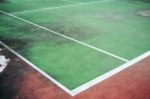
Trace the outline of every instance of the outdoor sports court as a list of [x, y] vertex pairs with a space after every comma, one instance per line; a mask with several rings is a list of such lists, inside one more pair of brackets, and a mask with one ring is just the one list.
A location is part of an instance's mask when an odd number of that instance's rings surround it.
[[75, 95], [102, 81], [107, 78], [115, 74], [137, 62], [144, 57], [149, 55], [150, 47], [150, 33], [150, 4], [146, 2], [137, 1], [121, 0], [44, 0], [46, 1], [38, 0], [26, 0], [22, 1], [18, 0], [7, 0], [7, 1], [0, 3], [0, 36], [1, 44], [7, 47], [30, 65], [41, 73], [60, 87], [71, 95]]

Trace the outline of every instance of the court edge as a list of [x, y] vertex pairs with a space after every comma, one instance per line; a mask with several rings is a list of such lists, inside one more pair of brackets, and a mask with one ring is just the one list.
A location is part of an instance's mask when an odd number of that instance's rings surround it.
[[103, 75], [96, 78], [95, 79], [88, 82], [72, 90], [70, 90], [58, 82], [50, 76], [44, 72], [36, 66], [22, 56], [20, 55], [12, 49], [6, 45], [2, 42], [0, 41], [1, 44], [7, 48], [9, 49], [7, 50], [9, 50], [22, 59], [35, 69], [45, 76], [46, 77], [53, 82], [59, 87], [63, 89], [65, 91], [72, 96], [74, 96], [84, 91], [98, 83], [106, 79], [107, 78], [108, 78], [117, 73], [134, 64], [150, 55], [150, 51], [149, 51], [138, 57], [118, 67], [110, 71]]
[[62, 34], [58, 32], [52, 30], [45, 27], [32, 22], [19, 17], [14, 15], [1, 10], [0, 11], [1, 12], [9, 16], [17, 19], [32, 25], [44, 30], [48, 31], [49, 32], [57, 35], [72, 41], [82, 45], [88, 47], [92, 49], [100, 52], [108, 55], [117, 59], [121, 60], [125, 62], [126, 62], [130, 61], [126, 59], [121, 57], [109, 52], [102, 49], [96, 47], [83, 42], [68, 36]]
[[71, 90], [70, 90], [58, 82], [53, 78], [39, 68], [32, 63], [28, 60], [19, 54], [8, 46], [1, 41], [0, 40], [0, 44], [1, 44], [11, 52], [27, 63], [29, 65], [42, 74], [51, 81], [59, 87], [69, 94], [72, 95]]
[[74, 96], [88, 89], [97, 84], [110, 77], [129, 67], [138, 62], [149, 56], [150, 56], [150, 51], [147, 52], [128, 62], [108, 72], [88, 82], [72, 90], [71, 90], [67, 88], [63, 85], [57, 81], [49, 75], [36, 66], [32, 63], [19, 54], [15, 51], [2, 42], [0, 40], [0, 43], [10, 51], [20, 58], [32, 67], [43, 75], [55, 84], [62, 89], [67, 93], [72, 96]]
[[[5, 14], [20, 20], [33, 25], [37, 27], [48, 31], [52, 33], [56, 34], [65, 38], [71, 40], [80, 44], [88, 47], [98, 51], [104, 53], [113, 57], [121, 60], [125, 62], [128, 62], [128, 60], [120, 57], [111, 53], [105, 51], [101, 49], [99, 49], [95, 47], [90, 45], [77, 40], [67, 36], [61, 34], [52, 30], [48, 29], [47, 28], [34, 23], [21, 18], [11, 14], [3, 11], [1, 9], [0, 12], [4, 13]], [[53, 82], [58, 86], [64, 90], [65, 91], [72, 96], [76, 95], [73, 93], [75, 92], [73, 92], [58, 82], [50, 76], [36, 66], [22, 56], [20, 55], [16, 52], [10, 48], [3, 43], [3, 45], [5, 45], [5, 47], [6, 47], [12, 52], [22, 59], [26, 62], [31, 66], [34, 68], [46, 77]]]

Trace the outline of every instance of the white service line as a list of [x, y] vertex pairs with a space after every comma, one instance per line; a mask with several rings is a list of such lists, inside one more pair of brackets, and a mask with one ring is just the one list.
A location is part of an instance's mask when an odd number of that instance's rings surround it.
[[50, 32], [54, 34], [56, 34], [60, 36], [70, 40], [78, 43], [79, 44], [86, 46], [100, 52], [106, 54], [115, 58], [121, 60], [125, 62], [126, 62], [130, 61], [126, 59], [118, 56], [109, 52], [106, 51], [93, 46], [88, 44], [75, 39], [68, 36], [62, 34], [54, 31], [45, 27], [39, 25], [32, 22], [19, 17], [14, 15], [1, 10], [0, 11], [1, 12], [7, 15], [15, 18], [30, 24], [42, 29], [43, 29]]
[[35, 12], [40, 11], [49, 10], [63, 8], [71, 7], [83, 5], [92, 4], [103, 2], [108, 2], [113, 1], [115, 0], [104, 0], [102, 1], [96, 1], [84, 3], [75, 4], [63, 6], [51, 7], [41, 9], [31, 10], [23, 11], [10, 13], [10, 14], [14, 14], [25, 13]]

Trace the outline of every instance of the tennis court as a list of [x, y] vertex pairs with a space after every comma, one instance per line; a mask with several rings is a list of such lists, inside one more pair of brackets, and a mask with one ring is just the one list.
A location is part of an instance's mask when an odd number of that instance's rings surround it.
[[150, 10], [150, 4], [145, 2], [141, 2], [124, 0], [44, 0], [46, 1], [38, 0], [26, 0], [22, 1], [18, 0], [10, 0], [0, 3], [0, 41], [5, 44], [26, 61], [30, 63], [37, 70], [68, 92], [74, 90], [98, 77], [102, 78], [111, 71], [115, 73], [120, 71], [114, 72], [113, 70], [123, 66], [128, 63], [132, 60], [149, 51], [150, 51], [150, 33], [150, 15], [146, 14], [140, 14]]

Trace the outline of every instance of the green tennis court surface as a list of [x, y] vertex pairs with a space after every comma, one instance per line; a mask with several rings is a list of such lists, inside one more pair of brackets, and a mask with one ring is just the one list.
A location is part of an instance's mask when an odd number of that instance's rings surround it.
[[[29, 0], [8, 0], [5, 2], [0, 3], [0, 10], [2, 10], [0, 13], [0, 40], [6, 44], [18, 53], [34, 64], [46, 73], [52, 77], [66, 87], [71, 90], [93, 79], [106, 73], [111, 70], [120, 66], [127, 62], [150, 50], [150, 15], [143, 13], [147, 11], [149, 14], [150, 7], [150, 3], [137, 1], [117, 0], [106, 1], [94, 0]], [[9, 15], [5, 13], [1, 12], [4, 11], [11, 14]], [[12, 16], [19, 16], [16, 18]]]

